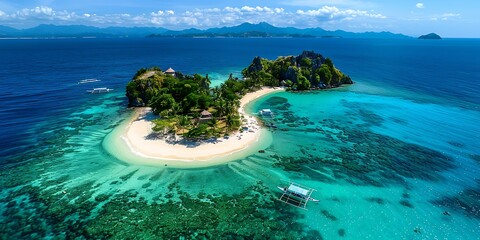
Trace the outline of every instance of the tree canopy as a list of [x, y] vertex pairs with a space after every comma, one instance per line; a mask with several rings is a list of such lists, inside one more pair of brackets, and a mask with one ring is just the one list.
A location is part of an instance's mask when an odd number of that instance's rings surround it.
[[288, 82], [290, 83], [287, 87], [296, 90], [307, 90], [313, 88], [328, 88], [337, 87], [343, 84], [349, 84], [353, 83], [349, 76], [345, 75], [335, 67], [332, 60], [312, 51], [304, 51], [300, 56], [294, 56], [280, 57], [275, 60], [270, 60], [258, 57], [255, 57], [250, 65], [242, 71], [245, 79], [255, 85], [270, 86], [279, 86]]
[[[217, 135], [222, 132], [227, 133], [238, 129], [240, 125], [240, 117], [237, 110], [239, 106], [239, 99], [248, 91], [248, 87], [244, 81], [232, 78], [229, 79], [219, 87], [211, 88], [208, 75], [204, 76], [197, 74], [191, 76], [176, 72], [175, 76], [165, 74], [157, 67], [148, 69], [144, 68], [140, 69], [126, 87], [126, 94], [129, 100], [129, 106], [148, 106], [152, 108], [153, 112], [162, 118], [154, 121], [155, 125], [154, 130], [160, 132], [174, 132], [189, 138], [206, 138]], [[214, 115], [215, 120], [209, 119], [201, 119], [200, 112], [206, 109]]]

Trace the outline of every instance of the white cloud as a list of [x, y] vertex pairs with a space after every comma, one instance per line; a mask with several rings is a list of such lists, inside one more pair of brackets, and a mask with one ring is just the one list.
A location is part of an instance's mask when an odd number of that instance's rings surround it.
[[461, 15], [457, 13], [445, 13], [441, 15], [443, 16], [441, 17], [458, 17]]
[[30, 9], [28, 9], [26, 8], [16, 12], [17, 16], [21, 16], [25, 17], [32, 16], [52, 16], [54, 13], [53, 9], [49, 7], [41, 6]]
[[158, 10], [147, 13], [134, 15], [125, 13], [98, 15], [92, 12], [84, 13], [79, 13], [55, 10], [49, 7], [41, 6], [30, 9], [23, 9], [19, 11], [11, 13], [6, 13], [0, 12], [0, 25], [8, 25], [18, 27], [29, 27], [43, 23], [58, 24], [80, 24], [98, 26], [158, 26], [173, 29], [182, 29], [188, 27], [205, 28], [237, 25], [246, 22], [254, 23], [263, 22], [268, 22], [277, 26], [312, 27], [339, 28], [334, 26], [339, 22], [348, 21], [352, 23], [365, 24], [372, 24], [367, 21], [376, 21], [387, 17], [377, 12], [335, 7], [337, 6], [326, 6], [316, 9], [306, 9], [294, 11], [288, 11], [282, 8], [273, 8], [265, 6], [253, 6], [195, 9], [189, 11], [179, 12], [175, 12], [172, 10]]
[[331, 5], [348, 7], [353, 8], [372, 8], [376, 6], [377, 5], [373, 3], [368, 1], [356, 0], [287, 0], [280, 2], [284, 5], [300, 7], [314, 7], [312, 8], [321, 7], [327, 5]]
[[451, 19], [452, 18], [456, 18], [461, 16], [460, 14], [456, 13], [443, 13], [445, 14], [435, 15], [430, 17], [430, 20], [434, 21], [441, 20], [446, 21]]
[[417, 8], [422, 9], [425, 7], [424, 4], [425, 3], [417, 3], [416, 6]]
[[[160, 10], [159, 11], [150, 13], [151, 16], [156, 17], [164, 16], [169, 15], [173, 15], [176, 13], [172, 10], [168, 10], [164, 11]], [[188, 11], [187, 12], [188, 14]]]
[[300, 15], [304, 15], [316, 17], [325, 17], [331, 19], [335, 19], [352, 20], [358, 17], [377, 18], [386, 18], [386, 16], [366, 11], [358, 10], [347, 9], [345, 10], [341, 10], [336, 7], [329, 6], [325, 6], [316, 10], [306, 10], [308, 11], [301, 10], [297, 10], [297, 12], [296, 13]]

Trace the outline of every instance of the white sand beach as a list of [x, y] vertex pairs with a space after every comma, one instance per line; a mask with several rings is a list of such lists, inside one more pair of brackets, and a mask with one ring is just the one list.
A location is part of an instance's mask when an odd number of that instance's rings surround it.
[[178, 141], [168, 142], [163, 139], [148, 138], [147, 136], [151, 135], [153, 123], [145, 118], [151, 110], [147, 108], [138, 109], [132, 120], [118, 136], [122, 139], [123, 145], [128, 145], [129, 151], [141, 158], [129, 158], [128, 162], [152, 165], [163, 165], [167, 163], [180, 162], [184, 164], [187, 162], [207, 162], [214, 159], [218, 162], [219, 159], [247, 149], [250, 147], [256, 147], [260, 146], [258, 142], [263, 131], [254, 116], [248, 115], [245, 111], [245, 106], [249, 103], [258, 98], [274, 92], [283, 91], [281, 88], [263, 88], [260, 90], [247, 94], [241, 99], [240, 104], [239, 112], [247, 120], [243, 122], [242, 126], [248, 128], [246, 131], [234, 133], [227, 138], [218, 138], [214, 140], [198, 142], [183, 143], [178, 143]]

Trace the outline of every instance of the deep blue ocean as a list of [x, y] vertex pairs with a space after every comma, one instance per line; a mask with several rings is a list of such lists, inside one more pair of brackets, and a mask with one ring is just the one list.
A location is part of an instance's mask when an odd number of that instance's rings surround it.
[[[480, 239], [480, 39], [406, 40], [359, 39], [293, 39], [285, 38], [253, 39], [168, 39], [98, 39], [0, 40], [0, 157], [2, 189], [0, 193], [0, 239], [51, 237], [128, 237], [137, 231], [147, 235], [134, 235], [141, 238], [206, 236], [213, 239], [219, 235], [262, 236], [266, 234], [283, 234], [279, 238], [299, 237], [333, 239]], [[155, 66], [165, 69], [171, 67], [186, 74], [209, 74], [213, 85], [218, 85], [232, 73], [236, 77], [257, 56], [274, 59], [280, 56], [300, 54], [304, 50], [312, 50], [332, 59], [337, 68], [350, 76], [356, 84], [340, 89], [299, 94], [280, 93], [258, 101], [250, 107], [252, 111], [268, 107], [280, 113], [273, 121], [286, 131], [272, 131], [273, 142], [265, 155], [256, 154], [224, 165], [192, 170], [131, 166], [113, 157], [103, 149], [102, 140], [131, 113], [126, 107], [125, 86], [139, 68]], [[321, 202], [307, 211], [292, 209], [268, 200], [277, 182], [284, 179], [291, 179], [317, 188]], [[151, 220], [160, 208], [165, 215], [177, 211], [181, 203], [187, 204], [181, 194], [200, 200], [204, 193], [221, 211], [235, 216], [245, 214], [245, 219], [234, 220], [219, 215], [214, 218], [200, 216], [204, 225], [195, 222], [199, 212], [213, 211], [203, 201], [191, 202], [185, 213], [186, 219], [174, 215], [161, 223]], [[85, 92], [94, 87], [109, 87], [115, 91], [97, 96]], [[249, 202], [224, 208], [224, 202], [230, 203], [234, 199], [258, 199], [255, 204]], [[78, 84], [79, 80], [95, 78], [101, 82]], [[166, 220], [176, 218], [185, 225], [180, 226]], [[136, 226], [119, 216], [127, 213]], [[288, 100], [288, 110], [278, 105]], [[273, 225], [258, 227], [271, 221]]]

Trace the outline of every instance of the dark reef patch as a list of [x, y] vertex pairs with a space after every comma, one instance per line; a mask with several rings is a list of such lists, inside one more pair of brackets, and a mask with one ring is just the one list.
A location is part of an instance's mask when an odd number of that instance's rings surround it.
[[471, 154], [470, 157], [471, 159], [477, 161], [479, 164], [480, 162], [480, 155], [478, 154]]
[[326, 210], [321, 210], [321, 213], [327, 218], [332, 221], [336, 221], [339, 219], [328, 211]]
[[395, 117], [389, 117], [388, 119], [395, 123], [402, 125], [406, 125], [408, 124], [407, 120], [401, 118]]
[[120, 177], [120, 178], [122, 181], [126, 181], [130, 179], [138, 170], [139, 169], [135, 170], [125, 175]]
[[438, 200], [431, 201], [431, 203], [440, 206], [447, 207], [453, 210], [473, 218], [480, 219], [480, 180], [477, 180], [477, 186], [473, 188], [469, 188], [462, 191], [458, 194], [454, 196], [445, 197]]
[[381, 126], [384, 121], [384, 120], [380, 115], [376, 114], [372, 111], [363, 109], [359, 109], [356, 114], [365, 122], [373, 126]]
[[465, 144], [460, 142], [452, 141], [450, 141], [446, 142], [452, 146], [459, 148], [464, 148], [465, 146]]
[[[274, 154], [270, 156], [274, 161], [274, 166], [282, 168], [287, 171], [299, 172], [319, 181], [329, 182], [342, 180], [357, 185], [369, 185], [381, 187], [391, 184], [398, 184], [405, 185], [405, 178], [417, 178], [432, 181], [438, 181], [443, 179], [441, 172], [455, 168], [454, 162], [447, 156], [437, 151], [418, 145], [409, 143], [387, 136], [372, 132], [368, 127], [381, 125], [384, 119], [380, 116], [368, 110], [364, 110], [359, 107], [353, 107], [351, 113], [355, 116], [359, 116], [365, 124], [352, 125], [347, 123], [347, 119], [334, 117], [320, 121], [315, 128], [309, 127], [311, 121], [307, 118], [297, 116], [291, 109], [283, 111], [276, 115], [272, 123], [291, 132], [317, 133], [322, 141], [328, 141], [329, 147], [323, 150], [317, 146], [291, 146], [298, 148], [298, 154], [293, 155], [279, 154]], [[333, 179], [324, 175], [334, 176]]]
[[271, 97], [266, 100], [265, 103], [271, 106], [276, 106], [278, 105], [287, 103], [289, 101], [285, 98], [281, 97], [278, 97], [274, 96], [276, 97]]
[[[281, 239], [322, 239], [320, 232], [310, 229], [297, 221], [304, 216], [294, 208], [275, 200], [276, 196], [271, 190], [259, 182], [246, 189], [241, 193], [233, 195], [213, 195], [201, 193], [197, 196], [193, 196], [179, 189], [178, 185], [172, 184], [168, 185], [168, 193], [174, 196], [169, 200], [163, 200], [149, 203], [134, 190], [121, 193], [103, 194], [92, 197], [94, 182], [89, 182], [75, 187], [70, 187], [68, 192], [63, 191], [63, 184], [45, 190], [40, 186], [32, 186], [28, 185], [11, 192], [6, 198], [0, 200], [0, 205], [6, 204], [10, 207], [1, 213], [0, 223], [0, 239], [16, 239], [56, 237], [71, 239], [183, 239], [211, 239], [220, 236], [226, 239], [247, 239], [277, 237]], [[98, 212], [94, 211], [100, 203], [104, 204]], [[22, 201], [11, 200], [16, 198]]]
[[386, 203], [386, 200], [382, 199], [384, 198], [375, 197], [372, 197], [364, 199], [367, 200], [369, 202], [377, 203], [378, 204], [382, 205]]
[[[269, 189], [258, 183], [243, 193], [231, 196], [214, 196], [202, 194], [194, 197], [177, 189], [180, 198], [180, 202], [170, 201], [160, 204], [148, 204], [143, 201], [130, 202], [121, 195], [105, 205], [100, 216], [86, 225], [85, 232], [87, 237], [114, 238], [120, 237], [125, 238], [147, 238], [151, 237], [172, 239], [185, 238], [205, 238], [209, 239], [217, 236], [221, 236], [227, 239], [235, 239], [244, 238], [248, 239], [259, 238], [267, 238], [274, 236], [282, 239], [303, 238], [322, 239], [319, 231], [306, 231], [304, 226], [298, 223], [293, 219], [301, 217], [293, 208], [284, 205], [275, 199]], [[130, 211], [133, 207], [136, 211]]]
[[404, 199], [400, 200], [399, 203], [403, 206], [410, 208], [414, 208], [413, 204], [409, 201]]

